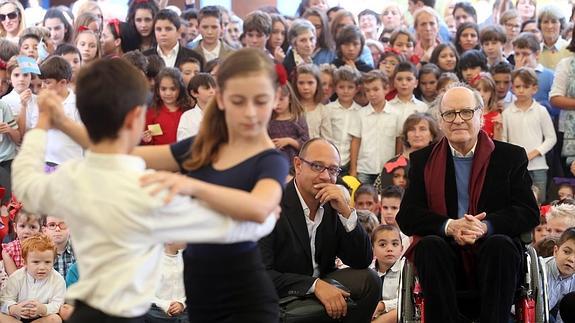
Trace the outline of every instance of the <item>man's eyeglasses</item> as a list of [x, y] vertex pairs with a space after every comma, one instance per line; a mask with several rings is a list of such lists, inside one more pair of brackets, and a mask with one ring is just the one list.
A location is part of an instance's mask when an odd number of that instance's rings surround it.
[[297, 157], [305, 163], [309, 165], [313, 172], [320, 173], [327, 169], [328, 172], [331, 176], [336, 177], [339, 175], [342, 170], [340, 167], [333, 166], [327, 167], [323, 165], [316, 162], [311, 162], [304, 159], [300, 157]]
[[51, 230], [55, 230], [57, 227], [61, 229], [59, 230], [64, 230], [68, 228], [66, 223], [62, 222], [58, 223], [52, 222], [46, 224], [46, 227]]
[[5, 14], [0, 14], [0, 21], [2, 22], [6, 20], [7, 17], [9, 20], [13, 20], [17, 18], [18, 16], [18, 12], [16, 11]]
[[441, 116], [444, 121], [449, 123], [454, 122], [458, 114], [462, 120], [467, 121], [472, 119], [474, 115], [475, 111], [479, 110], [481, 108], [477, 106], [474, 110], [469, 108], [463, 109], [456, 111], [454, 110], [441, 113]]

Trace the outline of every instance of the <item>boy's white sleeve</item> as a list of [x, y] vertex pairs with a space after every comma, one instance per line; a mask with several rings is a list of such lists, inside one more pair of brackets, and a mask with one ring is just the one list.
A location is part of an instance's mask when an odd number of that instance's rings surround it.
[[[219, 213], [207, 207], [202, 201], [186, 196], [176, 196], [170, 203], [158, 209], [154, 216], [152, 234], [157, 241], [166, 242], [179, 241], [197, 243], [231, 243], [245, 241], [256, 241], [270, 233], [273, 229], [275, 225], [276, 219], [274, 214], [270, 214], [264, 223], [260, 224], [255, 222], [245, 221], [237, 221], [228, 216]], [[163, 194], [159, 194], [157, 198], [162, 198]]]
[[385, 300], [381, 301], [385, 304], [385, 311], [386, 313], [392, 310], [397, 308], [397, 304], [398, 300], [397, 298], [393, 298], [395, 299]]
[[52, 277], [53, 281], [53, 286], [49, 286], [53, 289], [52, 297], [48, 300], [48, 304], [45, 304], [47, 308], [46, 316], [58, 313], [60, 308], [64, 303], [64, 301], [66, 290], [65, 280], [63, 278], [58, 272], [54, 270], [51, 274], [55, 277]]
[[542, 156], [546, 156], [544, 155], [553, 148], [557, 141], [557, 139], [552, 120], [550, 116], [545, 107], [539, 105], [539, 111], [541, 128], [543, 135], [544, 139], [540, 145], [536, 148]]
[[47, 139], [47, 131], [40, 129], [32, 129], [24, 135], [24, 140], [20, 151], [17, 155], [12, 165], [12, 185], [14, 193], [17, 197], [25, 206], [28, 211], [33, 213], [52, 214], [56, 214], [56, 203], [58, 192], [58, 186], [55, 179], [56, 174], [51, 175], [44, 172], [44, 161]]
[[15, 272], [9, 277], [5, 286], [1, 293], [0, 300], [1, 307], [0, 309], [2, 313], [9, 315], [9, 307], [13, 305], [18, 304], [18, 296], [21, 288], [22, 282], [20, 278], [24, 276], [19, 275]]
[[192, 117], [191, 110], [187, 110], [189, 111], [184, 112], [181, 117], [178, 125], [177, 132], [177, 141], [180, 141], [187, 138], [192, 136], [193, 135], [192, 122], [193, 122]]

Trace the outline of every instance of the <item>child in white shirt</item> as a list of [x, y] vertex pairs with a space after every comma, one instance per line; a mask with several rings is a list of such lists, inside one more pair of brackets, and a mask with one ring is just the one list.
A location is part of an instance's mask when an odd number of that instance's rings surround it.
[[199, 73], [190, 80], [187, 89], [189, 94], [195, 99], [196, 103], [195, 107], [184, 112], [181, 116], [177, 130], [177, 140], [179, 141], [194, 136], [198, 133], [203, 116], [204, 110], [207, 106], [210, 100], [212, 100], [215, 94], [216, 82], [213, 76], [208, 73]]
[[342, 175], [348, 173], [349, 169], [351, 141], [352, 137], [349, 132], [357, 116], [357, 112], [362, 108], [353, 100], [358, 91], [358, 87], [361, 75], [357, 70], [345, 65], [337, 69], [334, 75], [335, 90], [338, 97], [337, 100], [325, 106], [326, 110], [326, 114], [329, 120], [332, 138], [329, 138], [338, 149], [341, 157]]
[[388, 101], [386, 105], [386, 110], [398, 116], [399, 120], [399, 128], [401, 129], [408, 116], [416, 112], [426, 112], [428, 108], [427, 104], [415, 98], [414, 94], [413, 94], [418, 85], [418, 73], [416, 67], [409, 62], [401, 62], [396, 67], [392, 78], [393, 86], [397, 92], [396, 97]]
[[25, 319], [29, 322], [61, 322], [61, 319], [57, 313], [64, 302], [64, 297], [66, 289], [64, 278], [52, 267], [56, 253], [56, 248], [49, 236], [42, 234], [37, 234], [23, 241], [22, 251], [25, 262], [25, 266], [19, 269], [9, 276], [6, 286], [3, 290], [0, 299], [2, 304], [1, 308], [0, 321], [12, 323], [20, 322], [21, 319]]
[[532, 98], [538, 90], [538, 81], [537, 76], [534, 70], [530, 68], [520, 68], [512, 72], [512, 88], [516, 98], [502, 113], [503, 124], [502, 139], [504, 141], [524, 147], [529, 161], [528, 170], [535, 186], [539, 189], [538, 201], [546, 201], [547, 172], [548, 168], [545, 157], [546, 153], [553, 148], [557, 140], [552, 121], [547, 109]]

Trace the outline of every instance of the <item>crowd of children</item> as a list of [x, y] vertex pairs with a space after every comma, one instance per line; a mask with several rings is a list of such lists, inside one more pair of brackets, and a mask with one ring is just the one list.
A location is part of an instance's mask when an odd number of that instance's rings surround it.
[[[575, 37], [565, 29], [574, 27], [555, 6], [536, 7], [537, 0], [497, 1], [492, 16], [480, 22], [474, 7], [464, 2], [450, 1], [444, 15], [437, 12], [433, 0], [408, 0], [407, 11], [394, 2], [386, 3], [381, 14], [367, 8], [356, 15], [342, 7], [329, 7], [327, 0], [302, 0], [296, 17], [283, 15], [274, 7], [264, 7], [240, 18], [223, 6], [205, 6], [197, 10], [186, 1], [184, 10], [156, 0], [129, 0], [126, 17], [119, 17], [94, 1], [79, 0], [70, 8], [63, 6], [50, 8], [38, 18], [32, 14], [33, 5], [7, 0], [0, 5], [0, 186], [8, 192], [3, 207], [8, 228], [2, 238], [1, 321], [57, 322], [95, 317], [147, 317], [148, 322], [187, 321], [187, 316], [210, 317], [227, 312], [207, 314], [212, 305], [187, 301], [182, 276], [190, 261], [208, 262], [202, 253], [234, 254], [234, 250], [199, 243], [225, 239], [251, 251], [266, 225], [248, 227], [241, 220], [264, 221], [263, 213], [254, 211], [251, 218], [234, 217], [235, 213], [260, 206], [270, 212], [281, 191], [275, 184], [265, 183], [276, 194], [263, 203], [260, 189], [228, 183], [248, 177], [247, 169], [235, 176], [224, 175], [228, 168], [234, 170], [238, 157], [275, 147], [291, 163], [307, 139], [322, 137], [333, 143], [340, 153], [342, 176], [350, 175], [362, 184], [352, 194], [359, 221], [372, 236], [374, 268], [381, 278], [382, 296], [373, 317], [374, 322], [395, 322], [401, 257], [412, 239], [401, 232], [395, 219], [408, 181], [410, 153], [437, 142], [443, 136], [430, 112], [440, 104], [435, 99], [449, 83], [463, 81], [478, 91], [484, 104], [482, 129], [489, 137], [523, 147], [529, 160], [528, 168], [541, 209], [541, 223], [533, 232], [533, 245], [546, 260], [552, 318], [568, 322], [559, 310], [562, 297], [569, 300], [575, 291], [575, 202], [573, 198], [575, 165], [575, 87], [570, 83], [575, 74]], [[183, 171], [208, 183], [207, 204], [221, 213], [231, 214], [234, 226], [227, 231], [189, 237], [203, 226], [183, 216], [199, 205], [182, 203], [177, 209], [161, 209], [159, 198], [142, 207], [143, 194], [127, 197], [112, 187], [100, 195], [113, 199], [127, 198], [119, 204], [102, 198], [82, 202], [70, 200], [71, 196], [86, 199], [94, 176], [86, 172], [96, 169], [103, 178], [124, 172], [142, 174], [144, 161], [152, 168]], [[97, 205], [114, 205], [121, 210], [130, 201], [131, 216], [157, 212], [175, 217], [154, 228], [129, 226], [118, 232], [109, 228], [110, 222], [82, 221], [72, 215], [82, 211], [86, 217], [110, 208]], [[54, 189], [41, 171], [37, 173], [38, 157], [44, 172], [86, 178], [86, 186], [62, 185], [51, 194], [39, 190]], [[139, 259], [128, 268], [89, 259], [114, 248], [130, 260], [140, 251]], [[210, 192], [223, 192], [212, 186], [228, 186], [253, 193], [218, 202]], [[250, 52], [254, 64], [230, 66], [228, 59]], [[125, 239], [146, 232], [155, 238], [132, 246]], [[127, 279], [115, 285], [95, 287], [101, 276]], [[176, 238], [194, 243], [188, 249], [197, 252], [186, 259]], [[203, 157], [182, 157], [189, 140]], [[226, 221], [206, 210], [206, 224], [215, 226]], [[99, 72], [94, 65], [113, 73], [126, 72], [90, 82]], [[69, 294], [80, 302], [65, 304], [66, 282], [75, 282]], [[261, 279], [256, 255], [246, 267], [255, 271], [254, 280]], [[109, 156], [112, 147], [130, 167], [122, 165]], [[238, 137], [244, 150], [221, 144]], [[78, 171], [64, 165], [74, 160], [87, 165]], [[216, 156], [232, 156], [228, 163], [212, 165]], [[90, 227], [103, 235], [92, 240], [83, 226]], [[143, 161], [127, 158], [137, 145]], [[207, 286], [197, 276], [185, 286]], [[120, 291], [135, 298], [127, 302], [119, 301]], [[224, 97], [224, 81], [235, 88]], [[229, 206], [232, 201], [242, 201], [242, 209]], [[135, 182], [122, 183], [135, 193]], [[85, 150], [92, 142], [101, 151]], [[144, 273], [135, 263], [153, 268]], [[136, 287], [134, 276], [147, 281]], [[263, 293], [264, 303], [277, 301]], [[44, 97], [42, 89], [51, 91], [54, 96]], [[264, 161], [248, 170], [259, 171]], [[102, 113], [86, 113], [88, 106]], [[41, 182], [33, 189], [32, 177]], [[107, 295], [92, 297], [94, 290]], [[249, 96], [257, 86], [260, 94]], [[278, 178], [280, 170], [267, 177]], [[210, 176], [224, 176], [212, 182]], [[54, 197], [56, 191], [68, 196]], [[145, 225], [159, 222], [157, 217]]]

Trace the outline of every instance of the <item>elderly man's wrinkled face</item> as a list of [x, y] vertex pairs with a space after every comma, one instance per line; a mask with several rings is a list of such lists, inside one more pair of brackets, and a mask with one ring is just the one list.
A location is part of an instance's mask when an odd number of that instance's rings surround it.
[[314, 195], [319, 191], [312, 186], [322, 183], [335, 183], [337, 178], [340, 162], [340, 156], [336, 149], [330, 144], [323, 140], [317, 140], [309, 145], [303, 156], [294, 158], [295, 179], [300, 193], [305, 194]]
[[459, 151], [466, 154], [474, 145], [481, 127], [481, 112], [477, 109], [479, 105], [475, 99], [472, 91], [463, 87], [455, 87], [446, 92], [441, 102], [440, 109], [441, 116], [440, 121], [440, 125], [448, 141]]

